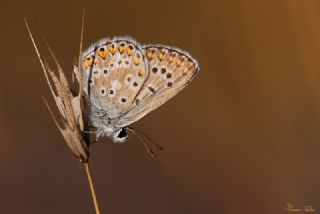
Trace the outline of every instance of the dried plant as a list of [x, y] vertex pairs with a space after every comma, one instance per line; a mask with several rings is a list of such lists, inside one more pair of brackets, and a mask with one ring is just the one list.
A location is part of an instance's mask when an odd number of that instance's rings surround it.
[[[41, 56], [34, 39], [26, 18], [25, 19], [25, 24], [41, 65], [46, 79], [54, 99], [62, 121], [62, 125], [60, 125], [53, 113], [52, 109], [46, 100], [44, 98], [44, 101], [54, 121], [72, 152], [76, 155], [83, 164], [87, 175], [89, 184], [96, 213], [100, 213], [98, 202], [92, 178], [89, 162], [89, 143], [90, 139], [88, 133], [83, 130], [87, 127], [87, 123], [84, 119], [84, 100], [81, 88], [82, 88], [81, 73], [83, 72], [79, 72], [80, 76], [77, 79], [79, 88], [78, 93], [75, 94], [71, 89], [66, 77], [58, 61], [44, 36], [42, 36], [47, 47], [56, 65], [58, 75], [50, 68], [48, 63]], [[84, 24], [84, 13], [83, 16], [80, 40], [79, 63], [81, 58], [83, 36]], [[81, 71], [81, 66], [78, 66], [79, 71]]]
[[25, 20], [28, 31], [35, 49], [62, 120], [62, 125], [60, 126], [51, 109], [50, 105], [45, 101], [54, 121], [72, 152], [81, 160], [86, 170], [96, 212], [100, 213], [89, 167], [89, 156], [90, 134], [89, 125], [95, 129], [94, 133], [97, 141], [100, 137], [109, 137], [115, 142], [124, 142], [128, 136], [128, 132], [137, 136], [152, 157], [156, 154], [148, 146], [144, 140], [152, 144], [162, 152], [162, 147], [152, 141], [148, 136], [129, 126], [165, 103], [185, 88], [199, 71], [199, 64], [190, 54], [185, 51], [175, 47], [163, 45], [142, 45], [130, 37], [124, 37], [104, 38], [91, 45], [87, 50], [82, 53], [82, 49], [84, 18], [83, 14], [80, 42], [80, 49], [78, 65], [74, 67], [74, 73], [78, 90], [75, 85], [71, 88], [59, 63], [44, 36], [44, 41], [56, 65], [58, 75], [51, 69], [46, 61], [41, 57], [32, 35], [28, 24]]

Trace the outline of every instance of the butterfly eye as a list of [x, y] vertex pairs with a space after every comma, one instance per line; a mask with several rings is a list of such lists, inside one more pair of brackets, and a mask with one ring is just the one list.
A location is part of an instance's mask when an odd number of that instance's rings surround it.
[[117, 133], [117, 138], [121, 139], [129, 137], [128, 136], [127, 131], [123, 128]]

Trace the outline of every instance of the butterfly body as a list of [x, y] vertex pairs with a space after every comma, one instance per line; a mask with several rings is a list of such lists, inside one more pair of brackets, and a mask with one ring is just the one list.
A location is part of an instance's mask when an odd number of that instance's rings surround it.
[[91, 123], [92, 126], [96, 128], [96, 136], [97, 140], [100, 137], [104, 137], [104, 136], [112, 138], [114, 142], [122, 142], [127, 138], [127, 134], [125, 129], [123, 128], [116, 127], [117, 119], [113, 118], [113, 119], [108, 116], [109, 111], [108, 113], [106, 110], [97, 108], [96, 106], [88, 104], [89, 107], [90, 105], [89, 112], [88, 111], [87, 114]]
[[[175, 95], [187, 85], [198, 71], [199, 69], [198, 63], [186, 52], [176, 48], [160, 45], [152, 45], [142, 46], [130, 37], [116, 37], [112, 39], [103, 39], [92, 45], [82, 54], [82, 84], [86, 102], [88, 106], [86, 114], [92, 126], [97, 129], [96, 137], [105, 136], [110, 137], [116, 142], [123, 142], [127, 136], [125, 127], [135, 122], [164, 103]], [[79, 71], [75, 70], [76, 77], [79, 77]]]

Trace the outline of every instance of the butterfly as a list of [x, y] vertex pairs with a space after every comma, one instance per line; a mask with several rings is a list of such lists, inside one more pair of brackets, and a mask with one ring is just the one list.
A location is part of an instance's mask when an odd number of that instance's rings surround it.
[[85, 98], [86, 108], [85, 116], [96, 130], [95, 134], [97, 139], [105, 136], [113, 139], [114, 142], [124, 142], [128, 136], [129, 125], [137, 121], [166, 102], [182, 90], [193, 78], [199, 72], [199, 64], [190, 54], [178, 48], [164, 45], [141, 45], [136, 41], [130, 37], [113, 37], [100, 40], [93, 44], [86, 50], [82, 54], [80, 66], [74, 66], [74, 74], [81, 83]]

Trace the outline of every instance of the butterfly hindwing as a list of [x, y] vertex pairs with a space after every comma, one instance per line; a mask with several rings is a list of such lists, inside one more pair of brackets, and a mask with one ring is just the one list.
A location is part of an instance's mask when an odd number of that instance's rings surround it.
[[122, 127], [127, 126], [141, 118], [167, 101], [174, 96], [187, 85], [197, 72], [199, 69], [198, 63], [187, 53], [179, 49], [160, 45], [150, 45], [144, 47], [148, 64], [149, 74], [141, 89], [137, 95], [132, 106], [127, 111], [120, 119], [117, 124], [118, 127]]
[[147, 68], [146, 59], [144, 52], [137, 43], [130, 39], [122, 39], [116, 38], [112, 40], [102, 40], [95, 44], [85, 52], [83, 60], [84, 76], [83, 80], [84, 90], [92, 105], [106, 112], [111, 119], [119, 117], [131, 107], [133, 102], [146, 79], [149, 71]]

